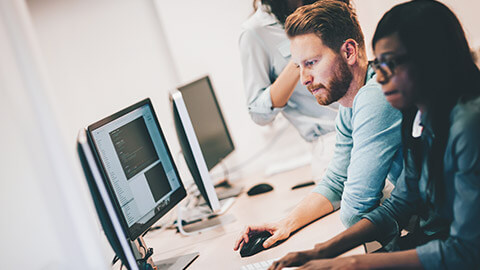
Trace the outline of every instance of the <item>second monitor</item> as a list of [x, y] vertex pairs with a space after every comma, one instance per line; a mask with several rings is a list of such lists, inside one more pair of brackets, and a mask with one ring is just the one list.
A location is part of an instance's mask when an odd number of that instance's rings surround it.
[[177, 89], [181, 92], [196, 135], [198, 139], [202, 153], [205, 159], [208, 170], [210, 170], [218, 164], [234, 150], [235, 148], [221, 110], [215, 95], [213, 87], [209, 77], [205, 76], [195, 81], [180, 87]]
[[223, 201], [220, 203], [219, 198], [226, 198], [238, 195], [242, 187], [230, 188], [217, 196], [209, 170], [218, 164], [230, 153], [235, 149], [216, 98], [209, 77], [203, 77], [203, 78], [178, 88], [179, 91], [171, 92], [171, 97], [174, 120], [178, 138], [182, 149], [183, 155], [196, 185], [200, 193], [210, 208], [214, 215], [219, 215], [225, 212], [233, 202], [233, 199]]

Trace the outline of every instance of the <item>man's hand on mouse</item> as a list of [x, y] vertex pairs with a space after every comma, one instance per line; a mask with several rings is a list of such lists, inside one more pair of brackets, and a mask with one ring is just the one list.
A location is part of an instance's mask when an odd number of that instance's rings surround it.
[[266, 249], [270, 247], [277, 242], [285, 239], [290, 236], [290, 231], [286, 225], [282, 222], [277, 222], [275, 223], [267, 223], [262, 225], [256, 226], [247, 226], [241, 233], [236, 242], [234, 246], [234, 251], [241, 249], [245, 243], [248, 243], [250, 237], [255, 234], [259, 233], [263, 231], [268, 231], [273, 235], [263, 243], [263, 247]]

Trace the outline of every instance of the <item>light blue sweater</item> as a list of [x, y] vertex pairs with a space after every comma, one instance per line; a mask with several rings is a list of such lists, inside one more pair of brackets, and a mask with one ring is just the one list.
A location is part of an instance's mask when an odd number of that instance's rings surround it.
[[377, 83], [374, 72], [370, 67], [367, 73], [366, 84], [358, 92], [354, 99], [352, 108], [340, 106], [336, 122], [336, 142], [334, 155], [322, 180], [313, 191], [322, 194], [331, 202], [335, 210], [340, 207], [340, 216], [344, 225], [348, 227], [359, 221], [362, 216], [375, 208], [379, 205], [387, 174], [389, 179], [394, 185], [402, 170], [403, 164], [401, 147], [401, 123], [402, 117], [401, 113], [390, 105], [386, 100], [381, 90], [381, 86]]

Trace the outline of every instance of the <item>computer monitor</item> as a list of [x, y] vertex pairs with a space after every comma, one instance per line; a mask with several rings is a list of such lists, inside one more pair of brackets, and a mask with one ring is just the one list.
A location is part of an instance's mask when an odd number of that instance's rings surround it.
[[[116, 227], [113, 232], [116, 236], [112, 238], [114, 243], [109, 239], [115, 252], [122, 258], [128, 253], [123, 246], [119, 247], [114, 238], [120, 241], [127, 240], [134, 241], [150, 228], [155, 222], [163, 216], [186, 196], [186, 191], [183, 185], [150, 100], [147, 98], [91, 125], [86, 130], [87, 142], [95, 164], [82, 162], [86, 167], [85, 173], [89, 179], [88, 172], [97, 167], [100, 174], [108, 196], [98, 196], [98, 192], [91, 191], [94, 201], [100, 201], [100, 204], [108, 205], [108, 199], [110, 199], [112, 206], [124, 232], [124, 236]], [[97, 206], [97, 213], [101, 219], [111, 219], [107, 223], [114, 221], [111, 214], [106, 214], [104, 210], [99, 211]], [[111, 232], [112, 226], [102, 224], [107, 235]], [[78, 149], [81, 159], [85, 157], [84, 147]]]
[[121, 210], [123, 224], [127, 231], [129, 239], [133, 241], [186, 196], [186, 192], [182, 183], [163, 134], [149, 99], [148, 98], [87, 127], [87, 135], [91, 143], [93, 152], [97, 159], [102, 172], [117, 208]]
[[113, 201], [111, 199], [102, 177], [91, 150], [91, 148], [87, 140], [86, 129], [81, 129], [77, 138], [77, 149], [82, 167], [84, 171], [86, 178], [99, 219], [107, 238], [115, 253], [126, 267], [134, 270], [139, 269], [137, 265], [133, 250], [123, 229], [120, 218], [117, 214]]
[[185, 160], [193, 178], [201, 194], [213, 212], [220, 210], [220, 204], [210, 175], [194, 129], [181, 92], [176, 91], [171, 94], [171, 98], [175, 127]]
[[203, 155], [209, 171], [226, 157], [233, 152], [235, 148], [218, 102], [209, 76], [205, 76], [197, 80], [177, 88], [182, 94], [185, 105], [189, 115]]

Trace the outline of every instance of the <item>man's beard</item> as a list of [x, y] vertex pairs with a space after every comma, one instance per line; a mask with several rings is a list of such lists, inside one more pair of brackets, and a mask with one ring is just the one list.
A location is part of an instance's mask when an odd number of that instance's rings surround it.
[[335, 61], [336, 65], [334, 68], [333, 76], [325, 87], [323, 84], [311, 85], [307, 88], [311, 92], [316, 89], [321, 89], [322, 95], [314, 95], [320, 105], [328, 105], [336, 101], [345, 96], [351, 83], [353, 78], [353, 74], [349, 69], [344, 59], [339, 56], [337, 56]]

